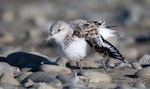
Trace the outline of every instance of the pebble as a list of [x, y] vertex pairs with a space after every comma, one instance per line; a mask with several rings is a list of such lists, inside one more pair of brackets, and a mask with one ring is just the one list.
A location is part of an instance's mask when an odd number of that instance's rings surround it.
[[21, 88], [17, 88], [17, 86], [9, 84], [4, 83], [0, 83], [0, 87], [3, 89], [19, 89]]
[[21, 68], [21, 72], [29, 72], [33, 70], [32, 68], [28, 68], [24, 67], [26, 68]]
[[133, 86], [139, 89], [146, 89], [145, 83], [144, 85], [141, 81], [137, 83]]
[[63, 58], [59, 58], [56, 60], [56, 64], [58, 64], [60, 66], [66, 67], [66, 65], [68, 61], [66, 58], [62, 57]]
[[[82, 63], [82, 67], [89, 68], [100, 68], [98, 67], [102, 64], [98, 63], [94, 62], [96, 61], [90, 60], [83, 60]], [[80, 66], [80, 62], [78, 62], [79, 67]]]
[[102, 73], [94, 71], [92, 71], [86, 70], [88, 71], [84, 71], [80, 74], [83, 76], [87, 77], [89, 83], [109, 83], [113, 80], [112, 79], [109, 75]]
[[32, 72], [22, 72], [16, 75], [16, 79], [20, 82], [21, 82], [28, 76], [32, 74]]
[[74, 85], [68, 84], [70, 85], [66, 85], [61, 89], [91, 89], [82, 85]]
[[20, 85], [20, 83], [15, 79], [13, 75], [7, 73], [3, 73], [0, 78], [0, 82], [3, 83], [14, 85]]
[[22, 82], [23, 84], [27, 83], [29, 79], [33, 81], [34, 82], [44, 82], [53, 86], [57, 86], [55, 87], [60, 86], [62, 85], [60, 81], [51, 75], [47, 74], [49, 73], [41, 72], [36, 72], [32, 74], [25, 78]]
[[70, 69], [66, 67], [54, 65], [44, 64], [40, 66], [40, 70], [44, 72], [46, 72], [50, 74], [58, 74], [56, 75], [61, 74], [67, 74], [71, 73], [71, 70]]
[[116, 63], [118, 63], [118, 60], [110, 59], [107, 63], [106, 65], [109, 67], [113, 68], [116, 67]]
[[133, 68], [131, 64], [129, 63], [122, 63], [124, 62], [120, 63], [120, 64], [116, 66], [120, 67], [131, 68], [132, 69]]
[[78, 67], [78, 65], [76, 61], [69, 61], [69, 66], [72, 67]]
[[11, 65], [21, 68], [25, 67], [29, 67], [30, 68], [31, 67], [30, 64], [38, 67], [40, 64], [46, 62], [47, 64], [48, 60], [48, 59], [39, 55], [37, 55], [25, 52], [15, 52], [7, 56], [6, 61], [8, 63]]
[[34, 85], [34, 82], [30, 79], [29, 78], [25, 84], [24, 82], [24, 87], [30, 87]]
[[2, 73], [7, 73], [13, 75], [15, 74], [13, 73], [18, 73], [19, 72], [19, 68], [13, 67], [8, 64], [9, 63], [4, 62], [0, 62], [0, 75], [4, 74]]
[[150, 55], [147, 55], [147, 54], [143, 56], [139, 59], [139, 63], [143, 66], [150, 66]]
[[69, 75], [65, 74], [61, 74], [56, 77], [56, 78], [60, 80], [62, 84], [66, 84], [71, 82], [72, 77]]
[[102, 84], [98, 83], [96, 84], [94, 83], [89, 83], [88, 86], [89, 88], [96, 89], [113, 89], [117, 87], [117, 85], [113, 83], [100, 83]]
[[132, 87], [127, 84], [123, 84], [116, 87], [118, 88], [115, 89], [134, 89]]
[[150, 79], [150, 67], [146, 67], [136, 72], [135, 75], [136, 77], [146, 79]]
[[34, 83], [31, 88], [27, 88], [30, 89], [58, 89], [56, 88], [55, 88], [45, 83]]
[[142, 69], [141, 65], [137, 62], [135, 62], [131, 63], [131, 64], [134, 69], [138, 70]]
[[[90, 60], [82, 60], [82, 67], [87, 68], [99, 68], [101, 64], [99, 63], [94, 62], [96, 61]], [[80, 62], [78, 61], [70, 61], [69, 64], [70, 67], [80, 67]]]

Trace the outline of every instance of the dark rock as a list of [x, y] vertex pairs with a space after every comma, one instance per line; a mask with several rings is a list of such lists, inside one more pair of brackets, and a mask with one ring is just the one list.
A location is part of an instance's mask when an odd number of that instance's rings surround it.
[[22, 83], [24, 84], [28, 82], [28, 80], [32, 80], [34, 82], [44, 82], [53, 86], [61, 86], [61, 82], [59, 80], [52, 76], [47, 73], [43, 72], [36, 72], [32, 74], [25, 78]]

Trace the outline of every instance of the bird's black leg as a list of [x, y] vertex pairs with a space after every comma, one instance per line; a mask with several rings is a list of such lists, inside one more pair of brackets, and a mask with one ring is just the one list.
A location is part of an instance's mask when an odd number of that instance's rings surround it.
[[82, 59], [80, 59], [80, 72], [82, 72]]
[[106, 55], [104, 54], [102, 59], [101, 62], [105, 70], [107, 71], [107, 68], [105, 63], [105, 59]]
[[[78, 73], [76, 74], [80, 76], [82, 75], [83, 68], [82, 70], [82, 59], [80, 59], [80, 69]], [[78, 66], [79, 68], [79, 65]]]

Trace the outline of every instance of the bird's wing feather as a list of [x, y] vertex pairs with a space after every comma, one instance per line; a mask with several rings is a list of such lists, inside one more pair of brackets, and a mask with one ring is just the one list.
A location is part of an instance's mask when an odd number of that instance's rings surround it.
[[114, 36], [121, 36], [121, 34], [117, 32], [116, 31], [111, 29], [113, 27], [117, 27], [115, 26], [107, 26], [105, 23], [105, 21], [89, 21], [92, 22], [97, 26], [99, 31], [97, 32], [105, 39], [107, 39]]
[[102, 34], [97, 33], [99, 32], [99, 30], [97, 26], [97, 25], [92, 22], [86, 22], [82, 24], [76, 24], [74, 28], [73, 26], [74, 31], [73, 35], [74, 35], [80, 38], [84, 38], [90, 46], [96, 50], [97, 52], [102, 53], [109, 56], [109, 57], [116, 58], [120, 60], [124, 61], [124, 59], [117, 49], [111, 44], [104, 39], [101, 35]]

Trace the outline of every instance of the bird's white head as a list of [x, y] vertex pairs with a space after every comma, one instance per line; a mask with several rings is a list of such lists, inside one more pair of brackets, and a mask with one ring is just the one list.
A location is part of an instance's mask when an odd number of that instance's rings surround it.
[[58, 40], [63, 40], [67, 34], [72, 32], [73, 31], [69, 24], [65, 23], [67, 22], [61, 21], [57, 21], [53, 23], [50, 28], [50, 37], [55, 39]]

